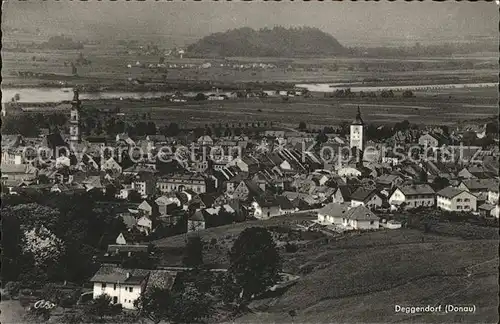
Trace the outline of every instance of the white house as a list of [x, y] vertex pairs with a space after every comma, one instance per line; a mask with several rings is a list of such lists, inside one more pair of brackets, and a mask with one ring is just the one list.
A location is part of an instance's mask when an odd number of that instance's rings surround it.
[[294, 213], [295, 209], [291, 203], [285, 196], [279, 196], [273, 199], [268, 199], [257, 197], [256, 196], [254, 200], [251, 204], [252, 216], [259, 219], [266, 219], [277, 216]]
[[499, 218], [499, 214], [500, 208], [498, 204], [491, 204], [485, 203], [478, 207], [479, 212], [483, 215], [489, 217], [494, 217]]
[[90, 280], [93, 284], [93, 297], [94, 299], [105, 293], [110, 296], [113, 304], [121, 304], [124, 309], [135, 309], [134, 305], [134, 301], [138, 299], [143, 292], [156, 288], [171, 289], [177, 275], [177, 271], [167, 270], [126, 269], [113, 265], [103, 265]]
[[137, 269], [124, 269], [111, 265], [103, 265], [90, 280], [93, 284], [93, 297], [94, 299], [103, 294], [109, 295], [112, 299], [112, 304], [121, 304], [123, 308], [130, 309], [134, 309], [134, 301], [138, 299], [143, 291], [145, 290], [149, 273], [149, 270]]
[[361, 176], [362, 172], [356, 168], [354, 167], [348, 166], [337, 169], [337, 173], [338, 175], [343, 178], [348, 178]]
[[130, 192], [134, 190], [131, 185], [122, 185], [122, 189], [121, 187], [118, 193], [117, 191], [116, 197], [119, 199], [127, 199]]
[[350, 204], [344, 203], [330, 203], [318, 210], [318, 222], [322, 224], [335, 224], [340, 225], [343, 221], [343, 217], [348, 210], [349, 210]]
[[101, 164], [101, 170], [104, 171], [114, 171], [118, 173], [120, 173], [122, 172], [122, 168], [118, 162], [112, 157], [109, 158], [102, 163]]
[[153, 213], [153, 206], [145, 200], [136, 208], [140, 211], [141, 211], [146, 214], [151, 216]]
[[477, 200], [476, 196], [465, 190], [452, 187], [448, 187], [443, 189], [437, 193], [437, 207], [444, 210], [451, 211], [477, 211]]
[[181, 201], [175, 195], [171, 195], [167, 196], [164, 195], [159, 197], [155, 200], [155, 202], [158, 206], [158, 208], [160, 215], [166, 215], [167, 213], [167, 206], [171, 204], [174, 204], [179, 207], [182, 205]]
[[198, 145], [206, 146], [206, 145], [210, 146], [214, 144], [213, 140], [210, 136], [206, 135], [199, 137], [197, 141]]
[[153, 223], [149, 216], [143, 215], [145, 216], [143, 216], [137, 220], [137, 228], [142, 232], [146, 233], [146, 235], [150, 235], [148, 234], [151, 233], [153, 227]]
[[488, 202], [492, 204], [498, 204], [499, 202], [499, 191], [498, 187], [496, 188], [490, 188], [488, 191]]
[[364, 229], [378, 229], [380, 224], [380, 219], [371, 211], [366, 207], [361, 205], [356, 207], [350, 207], [346, 204], [331, 203], [324, 207], [318, 211], [318, 222], [322, 224], [332, 225], [336, 225], [347, 230]]
[[347, 229], [379, 229], [379, 218], [365, 206], [359, 206], [350, 209], [346, 214], [343, 220], [343, 226]]
[[417, 184], [419, 185], [414, 185], [398, 186], [389, 198], [389, 204], [392, 206], [398, 206], [404, 203], [405, 205], [405, 209], [410, 209], [422, 206], [430, 207], [435, 205], [435, 191], [427, 184]]

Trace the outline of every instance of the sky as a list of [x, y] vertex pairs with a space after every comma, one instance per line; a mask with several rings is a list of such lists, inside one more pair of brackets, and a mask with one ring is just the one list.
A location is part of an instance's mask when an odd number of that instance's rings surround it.
[[312, 2], [297, 1], [267, 2], [259, 1], [247, 2], [207, 1], [147, 1], [143, 2], [137, 1], [70, 1], [7, 0], [3, 2], [2, 24], [12, 27], [39, 28], [49, 33], [78, 35], [85, 38], [148, 37], [153, 35], [175, 42], [191, 43], [208, 34], [245, 26], [255, 28], [279, 26], [303, 26], [316, 27], [332, 35], [345, 45], [384, 45], [405, 41], [451, 41], [480, 36], [498, 37], [499, 10], [495, 2], [466, 2], [446, 1], [441, 3], [428, 1], [418, 2], [389, 1], [373, 2]]

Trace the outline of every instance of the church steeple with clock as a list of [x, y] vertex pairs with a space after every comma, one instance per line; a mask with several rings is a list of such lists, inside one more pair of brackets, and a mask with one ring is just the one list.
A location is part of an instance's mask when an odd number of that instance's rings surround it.
[[350, 128], [350, 147], [351, 149], [355, 147], [356, 148], [360, 151], [362, 152], [364, 147], [364, 123], [361, 117], [360, 109], [358, 105], [358, 108], [355, 120], [351, 123]]
[[81, 141], [80, 124], [81, 102], [79, 99], [79, 93], [77, 89], [73, 89], [74, 95], [71, 105], [72, 105], [70, 115], [70, 140], [69, 140], [71, 148], [75, 148]]

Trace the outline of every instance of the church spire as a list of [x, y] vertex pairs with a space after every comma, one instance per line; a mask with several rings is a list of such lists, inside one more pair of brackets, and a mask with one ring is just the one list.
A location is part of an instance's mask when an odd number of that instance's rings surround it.
[[355, 119], [352, 124], [353, 125], [364, 125], [364, 123], [361, 117], [361, 114], [359, 104], [357, 108], [357, 113]]

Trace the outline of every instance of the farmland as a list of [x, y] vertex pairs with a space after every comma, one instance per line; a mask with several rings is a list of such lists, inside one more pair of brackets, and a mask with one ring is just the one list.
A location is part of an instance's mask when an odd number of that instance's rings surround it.
[[[447, 57], [424, 57], [390, 58], [354, 57], [345, 56], [314, 58], [251, 58], [241, 57], [215, 58], [211, 57], [201, 58], [189, 58], [165, 57], [165, 63], [178, 66], [190, 64], [200, 65], [209, 61], [212, 65], [210, 69], [188, 68], [151, 69], [143, 67], [150, 64], [156, 65], [159, 61], [159, 55], [146, 55], [116, 44], [85, 45], [83, 50], [45, 50], [26, 48], [22, 51], [16, 50], [6, 50], [2, 51], [4, 85], [34, 85], [48, 81], [43, 78], [21, 78], [12, 74], [18, 71], [28, 71], [54, 74], [70, 81], [75, 84], [98, 83], [105, 85], [112, 83], [125, 82], [128, 78], [148, 80], [152, 82], [178, 82], [182, 81], [224, 83], [247, 82], [258, 82], [263, 85], [275, 82], [356, 82], [374, 79], [384, 79], [396, 84], [404, 80], [415, 81], [438, 82], [451, 79], [473, 82], [496, 80], [498, 67], [494, 53], [480, 53]], [[222, 64], [244, 64], [247, 63], [274, 63], [278, 68], [270, 69], [231, 69], [219, 66]], [[80, 53], [87, 59], [91, 61], [90, 65], [78, 66], [78, 77], [72, 77], [70, 65], [64, 63], [74, 62]], [[43, 40], [36, 38], [32, 42], [39, 43]], [[22, 40], [22, 36], [16, 35], [16, 41]], [[136, 66], [137, 61], [145, 66]]]
[[[86, 44], [83, 50], [43, 50], [30, 48], [28, 44], [45, 42], [42, 36], [30, 39], [29, 35], [17, 35], [14, 40], [27, 46], [22, 50], [14, 49], [2, 51], [3, 66], [2, 73], [3, 80], [2, 87], [69, 87], [77, 85], [101, 87], [109, 91], [117, 90], [136, 91], [195, 91], [210, 90], [214, 87], [229, 89], [273, 90], [292, 87], [297, 83], [335, 83], [350, 86], [386, 86], [498, 82], [498, 63], [493, 53], [428, 57], [385, 58], [344, 56], [316, 58], [251, 58], [245, 57], [211, 58], [182, 58], [166, 56], [164, 60], [167, 67], [157, 68], [160, 59], [159, 55], [150, 55], [116, 44]], [[415, 91], [415, 98], [402, 98], [400, 92], [393, 98], [324, 98], [324, 93], [315, 93], [312, 98], [290, 98], [286, 102], [278, 98], [252, 98], [218, 102], [200, 102], [172, 103], [165, 100], [93, 100], [83, 104], [99, 108], [119, 107], [126, 118], [132, 118], [134, 114], [151, 113], [151, 118], [158, 126], [172, 122], [192, 127], [218, 122], [223, 123], [250, 123], [263, 120], [280, 124], [286, 127], [294, 127], [303, 120], [311, 127], [320, 128], [351, 120], [357, 105], [361, 106], [363, 115], [367, 122], [379, 124], [400, 121], [406, 119], [415, 124], [445, 124], [450, 125], [474, 119], [485, 119], [497, 115], [497, 88], [470, 88]], [[78, 75], [73, 75], [70, 66], [81, 54], [92, 63], [88, 65], [77, 65]], [[262, 63], [273, 64], [276, 68], [233, 68], [235, 64]], [[36, 75], [20, 76], [17, 72], [32, 72]], [[211, 68], [199, 68], [202, 63], [211, 63]], [[140, 80], [140, 84], [134, 84], [129, 80]], [[10, 41], [7, 34], [6, 45]]]
[[[301, 280], [280, 296], [256, 301], [250, 304], [254, 311], [233, 320], [237, 323], [282, 323], [297, 322], [306, 323], [329, 322], [397, 322], [401, 321], [436, 322], [498, 322], [498, 289], [497, 280], [498, 258], [497, 251], [498, 233], [492, 231], [487, 238], [466, 240], [460, 237], [460, 224], [439, 223], [438, 232], [448, 232], [444, 236], [434, 233], [426, 233], [412, 229], [388, 230], [357, 234], [337, 239], [332, 239], [327, 243], [317, 238], [318, 244], [302, 247], [296, 252], [283, 252], [284, 271], [300, 274]], [[205, 251], [204, 262], [227, 266], [227, 252], [232, 242], [243, 229], [252, 226], [272, 227], [277, 226], [286, 227], [309, 217], [292, 215], [270, 220], [236, 224], [200, 231], [201, 238], [211, 246]], [[440, 304], [475, 305], [477, 310], [475, 314], [410, 314], [394, 313], [395, 304], [402, 305], [436, 305]], [[185, 243], [185, 235], [161, 239], [155, 243], [161, 248], [182, 247]], [[217, 241], [215, 248], [207, 242]], [[459, 236], [450, 235], [448, 228]], [[290, 316], [290, 311], [294, 311], [294, 317]], [[469, 227], [462, 231], [471, 231]]]
[[204, 102], [173, 103], [160, 100], [123, 101], [117, 100], [109, 100], [84, 102], [84, 106], [89, 105], [99, 109], [119, 107], [126, 118], [134, 115], [147, 112], [151, 113], [151, 118], [158, 125], [173, 122], [188, 126], [202, 126], [206, 124], [221, 123], [229, 123], [242, 124], [263, 121], [272, 122], [287, 127], [296, 127], [300, 121], [305, 121], [310, 128], [337, 125], [345, 121], [350, 122], [355, 114], [358, 104], [362, 111], [363, 117], [367, 122], [376, 124], [393, 123], [406, 119], [415, 124], [446, 124], [450, 125], [463, 122], [468, 122], [472, 119], [485, 119], [493, 117], [498, 114], [496, 94], [496, 89], [469, 89], [460, 93], [453, 89], [437, 94], [417, 93], [415, 98], [403, 98], [399, 97], [391, 98], [324, 98], [321, 93], [312, 98], [291, 98], [285, 102], [279, 98], [253, 98], [212, 102], [208, 101]]
[[[29, 48], [3, 51], [2, 87], [54, 87], [82, 85], [102, 87], [110, 91], [118, 89], [129, 91], [166, 91], [211, 89], [215, 87], [233, 89], [278, 89], [300, 83], [340, 83], [346, 86], [357, 85], [370, 86], [497, 82], [498, 63], [493, 53], [479, 53], [446, 57], [418, 57], [394, 58], [351, 57], [347, 56], [316, 58], [264, 58], [232, 57], [223, 59], [217, 58], [191, 58], [165, 57], [165, 64], [177, 66], [173, 68], [148, 68], [149, 64], [156, 66], [160, 60], [158, 55], [147, 55], [128, 49], [123, 45], [111, 44], [86, 44], [83, 50], [44, 50]], [[287, 127], [296, 127], [300, 121], [304, 121], [311, 127], [321, 128], [352, 120], [357, 105], [361, 106], [364, 118], [371, 123], [390, 123], [406, 119], [415, 124], [455, 124], [474, 119], [485, 119], [497, 115], [497, 88], [471, 88], [416, 91], [414, 98], [402, 98], [400, 92], [393, 98], [324, 98], [324, 93], [315, 93], [312, 98], [290, 98], [286, 102], [278, 98], [253, 98], [216, 102], [200, 102], [172, 103], [165, 100], [96, 100], [84, 102], [84, 106], [102, 108], [119, 107], [126, 118], [132, 118], [136, 114], [149, 113], [158, 126], [172, 122], [192, 127], [218, 122], [223, 123], [249, 123], [266, 120]], [[267, 63], [277, 65], [271, 69], [233, 68], [228, 66], [248, 63]], [[78, 75], [73, 75], [69, 64], [77, 59], [81, 53], [85, 59], [91, 60], [91, 65], [77, 65]], [[31, 39], [18, 35], [15, 40], [25, 44], [44, 42], [43, 37]], [[29, 72], [40, 74], [20, 77], [17, 72]], [[198, 66], [209, 61], [211, 68], [203, 69]], [[132, 84], [129, 80], [141, 80], [142, 84]], [[190, 63], [196, 67], [179, 68]]]

